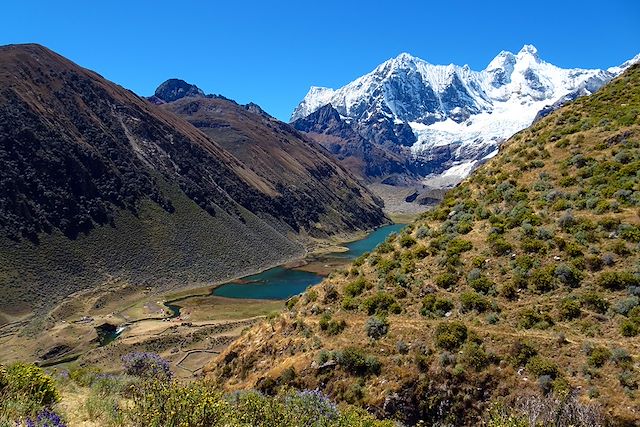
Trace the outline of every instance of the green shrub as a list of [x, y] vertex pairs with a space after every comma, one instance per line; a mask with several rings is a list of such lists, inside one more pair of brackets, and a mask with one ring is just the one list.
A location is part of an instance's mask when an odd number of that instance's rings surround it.
[[553, 379], [557, 377], [559, 372], [557, 366], [552, 362], [540, 356], [537, 355], [530, 358], [526, 365], [526, 370], [536, 377], [547, 375]]
[[455, 322], [442, 322], [436, 327], [435, 338], [436, 345], [441, 348], [447, 350], [456, 350], [466, 341], [468, 334], [467, 328], [463, 323], [454, 321]]
[[585, 259], [586, 264], [590, 271], [600, 271], [602, 268], [604, 263], [603, 262], [602, 258], [598, 256], [586, 256]]
[[486, 352], [482, 346], [477, 343], [473, 342], [467, 342], [462, 349], [462, 362], [471, 367], [477, 371], [481, 371], [483, 369], [487, 366], [489, 362], [489, 358]]
[[540, 240], [527, 238], [521, 241], [521, 247], [524, 252], [529, 253], [546, 253], [546, 246], [544, 242]]
[[561, 302], [559, 310], [561, 319], [566, 320], [572, 320], [580, 317], [581, 313], [580, 307], [580, 303], [574, 299], [566, 299]]
[[6, 372], [6, 378], [8, 394], [16, 396], [21, 395], [38, 405], [49, 405], [59, 401], [59, 393], [55, 385], [55, 381], [40, 368], [34, 365], [19, 362], [7, 367]]
[[305, 295], [305, 300], [308, 302], [313, 302], [317, 301], [318, 295], [318, 294], [317, 290], [313, 289], [309, 289], [311, 290], [306, 291], [304, 295]]
[[636, 243], [640, 242], [640, 227], [632, 225], [624, 224], [620, 226], [620, 234], [619, 232], [620, 237], [626, 240], [631, 242]]
[[446, 289], [448, 289], [455, 285], [459, 279], [458, 276], [452, 273], [443, 273], [435, 277], [434, 282], [437, 286]]
[[371, 316], [367, 321], [365, 325], [365, 330], [368, 336], [376, 340], [381, 338], [387, 334], [389, 329], [389, 323], [386, 318], [377, 316]]
[[565, 253], [571, 257], [576, 258], [574, 257], [579, 257], [583, 255], [583, 247], [574, 242], [570, 242], [565, 245], [564, 249]]
[[597, 280], [597, 284], [602, 287], [609, 290], [622, 290], [630, 286], [640, 286], [640, 280], [637, 276], [630, 272], [626, 271], [622, 271], [620, 272], [616, 271], [614, 272], [607, 272], [601, 273]]
[[348, 296], [344, 298], [343, 299], [341, 305], [343, 309], [351, 311], [352, 310], [356, 310], [360, 304], [359, 305], [359, 301], [355, 298], [353, 298]]
[[632, 312], [632, 310], [640, 305], [640, 298], [636, 296], [630, 296], [632, 297], [625, 298], [616, 302], [614, 306], [614, 311], [619, 314], [627, 316]]
[[486, 311], [490, 306], [489, 300], [481, 295], [475, 292], [463, 292], [460, 296], [461, 307], [463, 312], [476, 311], [479, 313]]
[[596, 292], [591, 291], [582, 295], [580, 298], [582, 305], [587, 307], [601, 314], [605, 314], [609, 307], [609, 302]]
[[134, 426], [219, 426], [230, 420], [231, 416], [230, 404], [226, 402], [221, 393], [200, 381], [184, 385], [149, 382], [135, 390], [131, 400], [131, 405], [128, 414]]
[[517, 340], [514, 344], [511, 349], [510, 354], [512, 360], [515, 367], [525, 366], [532, 357], [537, 355], [538, 353], [535, 347], [531, 343], [524, 341]]
[[354, 297], [360, 295], [364, 291], [367, 286], [367, 281], [362, 275], [356, 279], [345, 286], [344, 291], [345, 295], [350, 297]]
[[384, 314], [390, 311], [390, 309], [396, 302], [395, 298], [390, 294], [386, 292], [381, 291], [365, 299], [362, 304], [362, 308], [370, 315], [377, 314]]
[[385, 254], [393, 251], [394, 249], [393, 245], [386, 241], [381, 243], [376, 247], [375, 251], [380, 254]]
[[431, 236], [431, 231], [428, 226], [423, 225], [418, 228], [416, 233], [416, 237], [419, 239], [425, 239]]
[[402, 287], [399, 287], [394, 290], [394, 296], [397, 298], [402, 299], [406, 298], [408, 294], [406, 289]]
[[624, 387], [629, 390], [637, 389], [639, 383], [637, 374], [633, 370], [629, 369], [625, 369], [624, 371], [620, 373], [618, 377], [620, 385]]
[[512, 245], [503, 238], [499, 237], [490, 238], [488, 242], [494, 255], [498, 256], [502, 256], [508, 254], [512, 251]]
[[399, 243], [401, 247], [408, 248], [413, 246], [418, 242], [409, 234], [402, 234], [399, 240]]
[[637, 336], [640, 332], [640, 327], [637, 322], [629, 319], [626, 319], [621, 322], [620, 327], [620, 331], [623, 336], [628, 337], [633, 337]]
[[614, 348], [611, 353], [611, 360], [618, 366], [624, 367], [628, 367], [633, 363], [633, 359], [627, 350], [622, 348]]
[[473, 247], [472, 243], [469, 241], [461, 239], [455, 239], [450, 241], [447, 247], [446, 253], [450, 256], [454, 255], [458, 255], [464, 252], [470, 251]]
[[391, 258], [392, 259], [382, 259], [378, 262], [377, 267], [378, 272], [381, 277], [396, 269], [400, 267], [399, 260]]
[[452, 310], [454, 306], [453, 302], [448, 299], [430, 294], [425, 297], [422, 302], [421, 314], [425, 316], [433, 316], [442, 317], [448, 312]]
[[[609, 247], [610, 249], [613, 253], [622, 257], [627, 256], [631, 254], [631, 252], [623, 240], [615, 240]], [[605, 262], [605, 265], [610, 265], [616, 262], [612, 259], [610, 263]]]
[[553, 266], [548, 266], [543, 268], [538, 268], [532, 271], [528, 281], [530, 290], [531, 290], [537, 293], [545, 293], [555, 289], [556, 285], [555, 283], [554, 270]]
[[604, 347], [599, 346], [594, 348], [589, 356], [588, 361], [588, 365], [598, 368], [602, 367], [611, 357], [611, 351]]
[[574, 267], [569, 266], [565, 264], [560, 264], [555, 268], [554, 273], [555, 277], [563, 284], [567, 286], [574, 287], [578, 287], [582, 279], [582, 274], [579, 270]]
[[613, 217], [606, 217], [599, 219], [597, 222], [600, 227], [607, 231], [613, 231], [617, 229], [620, 224], [620, 219]]
[[337, 320], [332, 319], [331, 314], [326, 313], [321, 316], [319, 322], [319, 326], [321, 330], [325, 332], [329, 335], [337, 335], [341, 333], [345, 329], [347, 325], [345, 319]]
[[340, 299], [340, 295], [338, 291], [334, 285], [330, 283], [328, 283], [323, 286], [324, 291], [324, 295], [323, 302], [326, 304], [334, 302], [339, 300]]
[[469, 286], [473, 288], [476, 291], [485, 295], [490, 293], [495, 290], [495, 283], [489, 279], [483, 276], [469, 281]]
[[514, 300], [518, 297], [517, 289], [516, 285], [512, 282], [507, 282], [503, 283], [499, 290], [500, 295], [509, 300]]
[[351, 373], [356, 375], [379, 374], [381, 369], [381, 365], [377, 358], [367, 355], [363, 350], [353, 347], [348, 347], [336, 353], [336, 360], [342, 368]]
[[537, 329], [546, 329], [553, 325], [553, 321], [550, 316], [546, 313], [538, 311], [532, 308], [524, 308], [519, 314], [519, 326], [520, 326], [526, 329], [536, 328]]
[[287, 308], [287, 309], [292, 310], [298, 302], [299, 301], [299, 297], [297, 296], [295, 296], [288, 299], [285, 304]]
[[369, 252], [365, 252], [365, 253], [356, 258], [353, 262], [353, 264], [355, 267], [359, 267], [363, 265], [364, 265], [364, 263], [369, 256], [370, 254]]
[[469, 233], [473, 228], [473, 224], [469, 221], [460, 221], [456, 226], [456, 232], [463, 235]]
[[326, 330], [331, 319], [331, 314], [327, 313], [324, 313], [321, 317], [319, 321], [319, 326], [321, 330]]
[[418, 259], [423, 259], [428, 256], [429, 252], [427, 248], [423, 245], [417, 245], [413, 250], [413, 256]]

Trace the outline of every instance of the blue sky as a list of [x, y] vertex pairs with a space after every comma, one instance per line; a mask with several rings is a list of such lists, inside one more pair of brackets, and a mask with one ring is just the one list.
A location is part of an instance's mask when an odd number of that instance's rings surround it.
[[311, 85], [338, 87], [371, 70], [379, 63], [404, 51], [436, 64], [468, 64], [479, 71], [501, 50], [518, 51], [524, 43], [536, 44], [543, 59], [564, 67], [606, 67], [618, 64], [640, 52], [640, 0], [583, 1], [543, 0], [522, 2], [514, 1], [359, 1], [339, 0], [308, 1], [184, 0], [177, 1], [151, 0], [56, 1], [3, 0], [0, 17], [0, 44], [35, 42], [40, 43], [119, 84], [143, 95], [151, 95], [159, 83], [171, 77], [178, 77], [199, 85], [206, 93], [219, 93], [243, 103], [253, 101], [278, 118], [286, 120]]

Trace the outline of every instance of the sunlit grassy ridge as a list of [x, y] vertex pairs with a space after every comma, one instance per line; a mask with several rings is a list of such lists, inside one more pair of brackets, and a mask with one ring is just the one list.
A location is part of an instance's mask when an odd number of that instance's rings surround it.
[[[605, 415], [615, 424], [632, 425], [640, 421], [639, 393], [640, 321], [640, 117], [640, 67], [635, 66], [596, 94], [577, 100], [505, 142], [499, 154], [446, 196], [444, 202], [352, 265], [287, 304], [288, 311], [249, 332], [209, 366], [209, 375], [232, 390], [255, 386], [267, 392], [285, 385], [323, 390], [337, 400], [371, 406], [384, 415], [412, 423], [418, 421], [476, 425], [500, 401], [508, 408], [524, 408], [517, 403], [544, 396], [561, 399], [572, 396], [583, 411]], [[574, 425], [593, 423], [573, 420]]]

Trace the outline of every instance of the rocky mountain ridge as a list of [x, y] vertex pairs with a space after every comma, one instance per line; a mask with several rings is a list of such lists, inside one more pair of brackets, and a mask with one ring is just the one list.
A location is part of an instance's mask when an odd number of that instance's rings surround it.
[[502, 51], [481, 71], [473, 71], [468, 66], [446, 65], [434, 65], [405, 53], [383, 63], [371, 72], [336, 90], [327, 88], [313, 87], [293, 112], [291, 119], [294, 123], [329, 103], [337, 110], [343, 120], [362, 136], [378, 146], [392, 145], [411, 148], [403, 154], [420, 172], [421, 176], [435, 175], [434, 185], [451, 185], [460, 181], [480, 162], [494, 155], [501, 142], [532, 123], [540, 111], [542, 116], [565, 102], [593, 92], [640, 59], [639, 55], [618, 67], [612, 67], [606, 70], [592, 69], [562, 69], [544, 61], [534, 46], [526, 45], [517, 53]]

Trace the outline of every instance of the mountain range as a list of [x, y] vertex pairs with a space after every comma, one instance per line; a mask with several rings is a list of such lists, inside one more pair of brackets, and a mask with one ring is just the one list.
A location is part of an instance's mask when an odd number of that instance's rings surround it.
[[[296, 128], [310, 133], [341, 158], [352, 156], [367, 165], [364, 169], [356, 167], [357, 172], [375, 180], [397, 172], [413, 177], [429, 178], [423, 182], [435, 187], [447, 187], [455, 184], [468, 175], [477, 164], [495, 155], [501, 142], [567, 101], [592, 93], [640, 59], [639, 55], [619, 66], [606, 69], [564, 69], [543, 61], [534, 45], [526, 45], [517, 53], [502, 51], [481, 71], [470, 70], [469, 66], [435, 65], [406, 53], [384, 62], [371, 72], [336, 90], [322, 87], [312, 87], [294, 111], [290, 120]], [[364, 156], [349, 147], [360, 146], [360, 152], [385, 151], [384, 155]], [[329, 105], [336, 111], [332, 114], [324, 113], [313, 115]], [[344, 135], [346, 126], [358, 135], [354, 138]], [[375, 163], [385, 158], [382, 169]], [[337, 115], [344, 124], [335, 125]], [[323, 119], [331, 120], [331, 127]], [[367, 144], [376, 148], [366, 149]]]
[[[381, 209], [381, 202], [333, 160], [327, 152], [288, 125], [271, 118], [254, 105], [243, 107], [221, 97], [205, 97], [201, 91], [177, 79], [162, 84], [150, 102], [39, 45], [9, 45], [0, 47], [0, 200], [0, 324], [49, 306], [70, 294], [113, 280], [159, 288], [194, 286], [234, 277], [300, 257], [315, 240], [372, 229], [388, 221]], [[195, 126], [178, 116], [193, 118]]]

